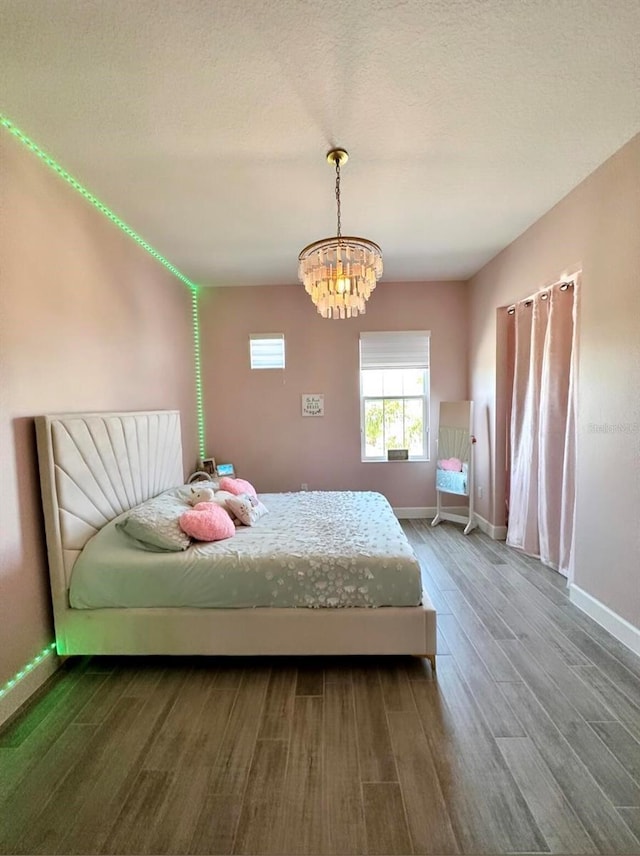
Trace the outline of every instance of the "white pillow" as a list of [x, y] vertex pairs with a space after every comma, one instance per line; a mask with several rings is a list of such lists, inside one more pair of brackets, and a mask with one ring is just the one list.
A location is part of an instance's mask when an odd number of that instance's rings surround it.
[[171, 491], [152, 498], [130, 510], [116, 525], [117, 529], [144, 546], [148, 550], [163, 552], [184, 551], [190, 546], [190, 539], [179, 526], [179, 516], [190, 507], [183, 498], [175, 495], [175, 491]]
[[257, 497], [250, 497], [245, 495], [231, 497], [226, 499], [226, 508], [246, 526], [253, 526], [264, 514], [268, 513], [268, 509], [264, 505]]

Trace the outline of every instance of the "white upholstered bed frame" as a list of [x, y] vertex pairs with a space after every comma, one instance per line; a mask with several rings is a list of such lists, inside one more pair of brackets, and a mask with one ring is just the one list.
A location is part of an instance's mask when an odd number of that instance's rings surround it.
[[114, 517], [162, 491], [184, 483], [179, 411], [151, 411], [127, 413], [86, 413], [39, 416], [35, 418], [57, 650], [60, 655], [90, 654], [257, 655], [411, 654], [428, 657], [435, 668], [436, 638], [436, 613], [425, 592], [422, 606], [405, 607], [321, 609], [291, 608], [216, 609], [206, 608], [138, 608], [72, 609], [69, 605], [69, 583], [74, 562], [89, 538]]

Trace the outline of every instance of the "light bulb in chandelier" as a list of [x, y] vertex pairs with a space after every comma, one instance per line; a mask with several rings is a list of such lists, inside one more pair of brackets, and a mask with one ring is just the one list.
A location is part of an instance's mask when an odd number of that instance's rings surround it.
[[325, 238], [308, 245], [299, 254], [298, 276], [321, 316], [327, 318], [349, 318], [366, 312], [366, 303], [383, 272], [382, 253], [379, 245], [367, 239], [341, 235], [340, 166], [348, 160], [348, 153], [342, 149], [333, 149], [327, 155], [328, 162], [335, 165], [336, 172], [337, 236], [330, 238]]

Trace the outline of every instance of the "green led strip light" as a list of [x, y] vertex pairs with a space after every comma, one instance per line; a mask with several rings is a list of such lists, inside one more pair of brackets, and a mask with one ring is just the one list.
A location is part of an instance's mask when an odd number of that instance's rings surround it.
[[192, 282], [121, 219], [90, 192], [7, 118], [0, 113], [0, 125], [6, 129], [96, 208], [190, 289], [192, 297], [192, 308], [195, 366], [196, 397], [197, 407], [198, 439], [200, 457], [205, 458], [205, 433], [200, 348], [199, 314], [198, 305], [199, 286]]
[[196, 384], [196, 400], [199, 450], [201, 460], [206, 457], [205, 444], [204, 411], [202, 386], [201, 363], [200, 328], [199, 317], [199, 293], [197, 289], [192, 291], [192, 311], [194, 346], [195, 374]]
[[0, 689], [0, 699], [17, 684], [43, 660], [51, 651], [55, 650], [55, 643], [50, 643], [29, 663], [22, 669], [2, 687]]
[[0, 114], [0, 125], [4, 126], [7, 130], [33, 152], [54, 171], [66, 181], [95, 207], [112, 221], [124, 232], [164, 266], [175, 276], [191, 289], [196, 291], [198, 287], [165, 258], [152, 247], [113, 212], [92, 194], [61, 166], [30, 139], [7, 118]]

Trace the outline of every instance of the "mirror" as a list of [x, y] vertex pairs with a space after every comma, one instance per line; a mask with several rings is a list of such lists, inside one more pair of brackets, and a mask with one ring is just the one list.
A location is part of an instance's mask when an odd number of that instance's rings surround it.
[[[436, 475], [437, 512], [431, 526], [437, 525], [442, 519], [465, 524], [465, 535], [475, 527], [473, 508], [473, 401], [457, 401], [455, 402], [441, 402], [438, 436], [438, 449]], [[445, 509], [441, 500], [441, 494], [451, 494], [470, 498], [468, 508]]]

